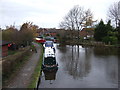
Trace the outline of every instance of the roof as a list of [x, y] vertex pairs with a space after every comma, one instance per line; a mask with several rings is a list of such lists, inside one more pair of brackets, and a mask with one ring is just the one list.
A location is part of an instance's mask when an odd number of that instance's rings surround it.
[[44, 43], [53, 43], [53, 41], [47, 41]]
[[45, 50], [44, 57], [55, 57], [55, 54], [53, 48], [50, 47], [46, 47]]
[[0, 46], [3, 45], [1, 46], [5, 45], [7, 45], [12, 42], [5, 41], [1, 40], [3, 41], [0, 41]]
[[93, 28], [84, 28], [80, 31], [84, 30], [89, 31], [93, 31], [95, 29]]
[[45, 43], [45, 47], [53, 47], [53, 41], [46, 41]]

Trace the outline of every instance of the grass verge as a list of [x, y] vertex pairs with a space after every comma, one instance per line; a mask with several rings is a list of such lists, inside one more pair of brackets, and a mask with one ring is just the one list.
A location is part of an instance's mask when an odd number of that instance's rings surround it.
[[12, 51], [14, 50], [8, 50], [8, 55], [12, 55], [18, 52], [17, 50]]
[[28, 88], [36, 88], [36, 85], [41, 74], [41, 69], [43, 56], [43, 46], [41, 45], [40, 44], [41, 48], [41, 52], [40, 59], [37, 64], [35, 68], [34, 72], [31, 78], [32, 78], [32, 79], [29, 85], [28, 84]]
[[[10, 74], [2, 79], [2, 83], [3, 87], [5, 87], [9, 84], [13, 77], [15, 77], [24, 64], [28, 61], [32, 54], [32, 52], [28, 52], [27, 55], [26, 55], [20, 59], [22, 59], [22, 62], [18, 62], [18, 63], [14, 65], [14, 69], [10, 72], [12, 73], [8, 73]], [[20, 53], [19, 51], [18, 53]], [[16, 52], [16, 54], [17, 54], [17, 53]]]

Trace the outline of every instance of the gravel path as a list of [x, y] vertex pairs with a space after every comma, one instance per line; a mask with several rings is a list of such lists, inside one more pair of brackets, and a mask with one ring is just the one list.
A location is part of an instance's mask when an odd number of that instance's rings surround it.
[[39, 45], [35, 43], [34, 42], [35, 47], [36, 45], [37, 53], [33, 53], [33, 54], [30, 59], [30, 61], [29, 59], [26, 63], [21, 69], [18, 73], [16, 77], [14, 78], [13, 79], [7, 87], [8, 88], [27, 88], [28, 85], [31, 79], [31, 77], [33, 73], [38, 61], [41, 54], [41, 50]]

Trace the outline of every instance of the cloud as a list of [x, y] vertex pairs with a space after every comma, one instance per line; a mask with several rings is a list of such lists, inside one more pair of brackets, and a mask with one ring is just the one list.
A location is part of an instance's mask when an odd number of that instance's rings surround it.
[[51, 27], [57, 27], [60, 21], [62, 21], [62, 18], [67, 14], [70, 9], [74, 7], [74, 5], [78, 5], [82, 6], [86, 9], [90, 8], [94, 15], [95, 19], [101, 19], [101, 18], [105, 19], [106, 17], [106, 13], [109, 6], [110, 5], [115, 1], [113, 0], [0, 0], [0, 13], [1, 13], [0, 17], [2, 20], [2, 22], [0, 22], [0, 26], [10, 25], [15, 22], [16, 22], [17, 25], [22, 24], [24, 22], [28, 21], [32, 21], [33, 23], [37, 23], [41, 28], [44, 22], [44, 28], [46, 25], [46, 27], [50, 26]]

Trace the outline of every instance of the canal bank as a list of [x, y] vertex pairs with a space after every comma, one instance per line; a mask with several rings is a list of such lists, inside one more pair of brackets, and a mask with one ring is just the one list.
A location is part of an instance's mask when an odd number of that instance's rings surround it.
[[36, 46], [37, 52], [38, 53], [33, 53], [33, 55], [31, 57], [23, 66], [18, 72], [16, 76], [12, 78], [12, 80], [10, 82], [5, 88], [28, 88], [28, 86], [30, 82], [32, 79], [33, 78], [31, 78], [33, 73], [34, 73], [35, 68], [37, 64], [40, 59], [39, 60], [41, 53], [41, 48], [38, 44], [34, 43], [35, 48]]
[[57, 72], [48, 73], [42, 72], [41, 82], [39, 86], [39, 88], [117, 88], [118, 86], [118, 59], [119, 53], [118, 55], [117, 49], [109, 49], [98, 47], [82, 47], [81, 45], [77, 45], [71, 46], [73, 45], [67, 45], [61, 46], [58, 44], [55, 45], [56, 53], [56, 59], [58, 63], [59, 67]]
[[59, 43], [62, 45], [79, 45], [86, 46], [99, 47], [109, 47], [116, 48], [120, 48], [120, 45], [119, 44], [115, 44], [111, 45], [112, 44], [106, 44], [103, 42], [99, 42], [86, 40], [81, 42], [81, 41], [74, 40], [70, 41], [68, 41], [70, 40], [66, 41], [63, 43]]
[[30, 46], [26, 47], [21, 49], [23, 50], [16, 51], [12, 51], [16, 53], [13, 53], [15, 54], [9, 55], [6, 57], [2, 58], [2, 87], [4, 87], [10, 82], [12, 78], [14, 78], [23, 65], [28, 61], [26, 60], [30, 60], [29, 59], [33, 53], [34, 52], [30, 52]]
[[28, 86], [28, 88], [37, 88], [37, 87], [40, 82], [41, 74], [41, 70], [43, 58], [43, 51], [44, 53], [43, 46], [42, 45], [38, 43], [39, 44], [41, 48], [41, 52], [39, 60], [35, 68], [31, 78], [32, 78]]

